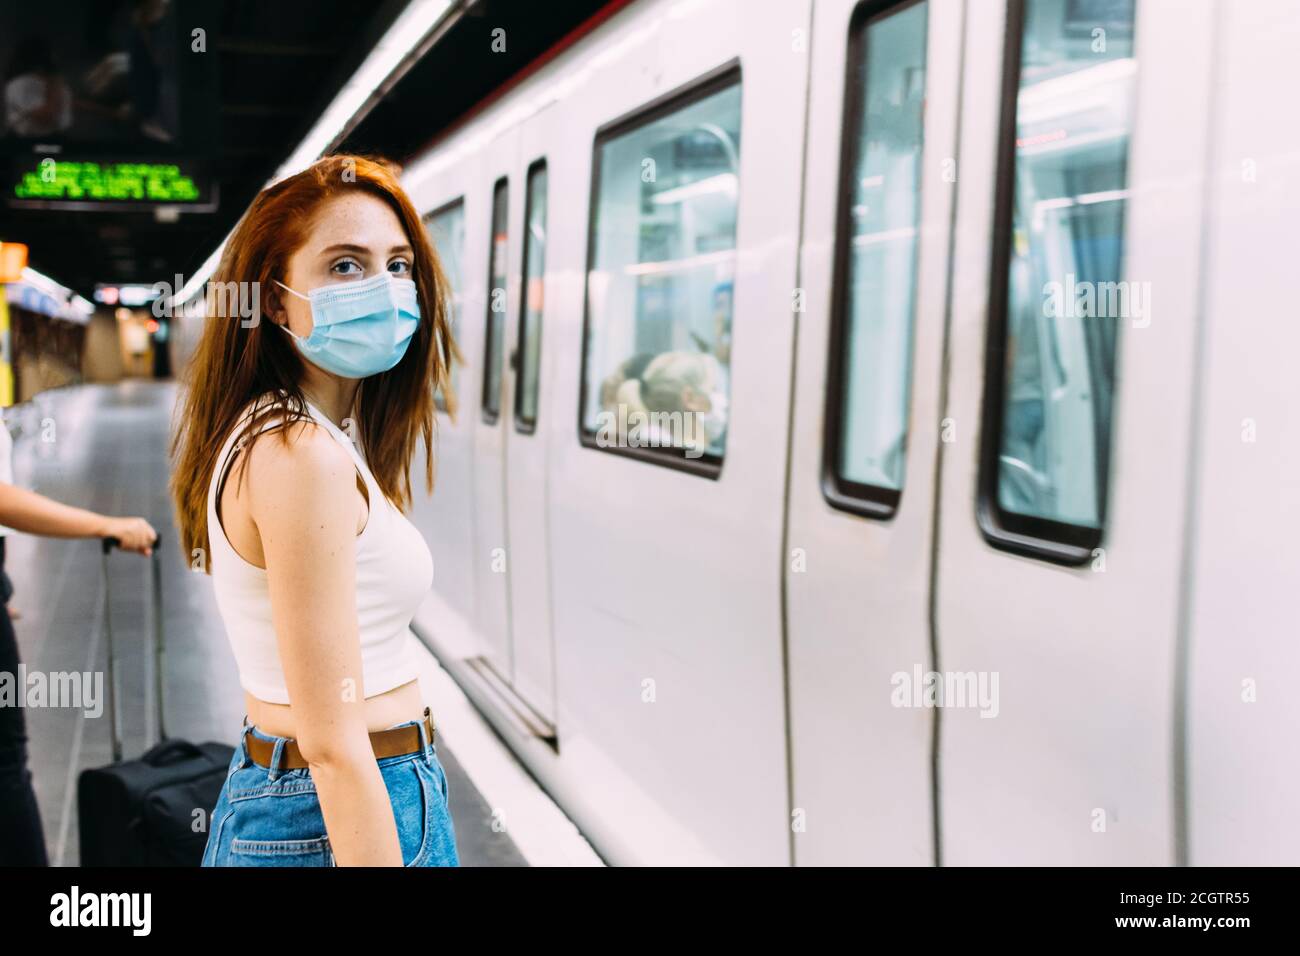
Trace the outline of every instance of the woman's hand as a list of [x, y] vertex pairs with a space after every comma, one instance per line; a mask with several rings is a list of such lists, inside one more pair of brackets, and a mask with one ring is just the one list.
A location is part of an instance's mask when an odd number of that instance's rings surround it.
[[105, 529], [102, 536], [116, 538], [121, 549], [147, 555], [152, 555], [152, 546], [158, 541], [158, 535], [154, 528], [142, 517], [108, 517], [105, 523]]

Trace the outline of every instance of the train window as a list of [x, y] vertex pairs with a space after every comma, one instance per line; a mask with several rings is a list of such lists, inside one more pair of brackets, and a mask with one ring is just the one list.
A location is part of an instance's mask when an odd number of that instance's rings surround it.
[[494, 184], [493, 195], [485, 342], [482, 412], [484, 420], [489, 423], [495, 423], [499, 417], [502, 380], [502, 357], [504, 346], [504, 324], [506, 313], [507, 261], [507, 213], [508, 191], [507, 179], [503, 177]]
[[684, 93], [674, 95], [598, 132], [595, 142], [579, 431], [583, 444], [716, 476], [726, 447], [739, 168], [741, 90], [739, 69], [731, 66]]
[[515, 395], [515, 428], [523, 433], [535, 430], [537, 420], [542, 322], [543, 312], [547, 206], [547, 168], [544, 160], [538, 160], [529, 167], [526, 186], [524, 248], [523, 256], [524, 286], [521, 298], [518, 349], [518, 380]]
[[[464, 251], [464, 199], [458, 199], [427, 215], [425, 223], [436, 250], [450, 289], [451, 314], [449, 318], [453, 339], [459, 341], [461, 306], [463, 293], [462, 276], [462, 263]], [[451, 394], [458, 395], [459, 365], [453, 362], [450, 378]], [[435, 395], [435, 404], [440, 410], [447, 411], [445, 399], [440, 389]]]
[[1120, 320], [1139, 306], [1132, 283], [1122, 281], [1124, 222], [1128, 192], [1127, 163], [1137, 65], [1133, 55], [1134, 0], [1014, 0], [1010, 9], [991, 295], [979, 523], [994, 545], [1066, 563], [1085, 562], [1101, 539], [1106, 510], [1117, 333]]
[[927, 3], [914, 1], [885, 8], [863, 5], [854, 16], [850, 36], [833, 307], [823, 488], [831, 504], [862, 514], [885, 518], [896, 510], [904, 479], [914, 312], [926, 65]]

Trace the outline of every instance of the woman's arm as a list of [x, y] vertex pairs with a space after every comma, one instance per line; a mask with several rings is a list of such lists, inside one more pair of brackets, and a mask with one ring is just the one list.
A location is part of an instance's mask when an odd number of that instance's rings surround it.
[[255, 442], [248, 457], [247, 507], [259, 534], [267, 570], [273, 622], [297, 732], [297, 742], [315, 782], [332, 850], [340, 866], [403, 865], [402, 855], [391, 801], [371, 746], [365, 718], [362, 664], [356, 607], [356, 527], [361, 515], [353, 460], [339, 443], [314, 422], [290, 425], [288, 448], [277, 438]]
[[145, 519], [137, 517], [112, 517], [64, 504], [23, 488], [0, 482], [0, 523], [19, 531], [43, 536], [73, 538], [88, 537], [116, 537], [124, 549], [148, 555], [157, 539], [157, 533]]

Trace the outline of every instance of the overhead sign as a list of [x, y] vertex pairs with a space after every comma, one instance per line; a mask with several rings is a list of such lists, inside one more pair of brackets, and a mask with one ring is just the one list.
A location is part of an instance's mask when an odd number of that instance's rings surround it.
[[176, 206], [195, 211], [213, 211], [216, 207], [216, 187], [197, 166], [186, 162], [111, 162], [34, 156], [14, 163], [6, 181], [5, 198], [10, 207], [92, 210], [138, 207]]

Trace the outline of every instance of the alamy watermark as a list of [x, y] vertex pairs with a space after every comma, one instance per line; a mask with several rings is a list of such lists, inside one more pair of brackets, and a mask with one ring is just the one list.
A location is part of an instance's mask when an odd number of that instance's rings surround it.
[[174, 298], [185, 286], [182, 274], [176, 274], [173, 282], [162, 281], [154, 283], [152, 290], [157, 296], [151, 307], [153, 315], [158, 318], [179, 315], [188, 318], [216, 317], [221, 318], [239, 318], [244, 329], [254, 327], [260, 322], [261, 312], [260, 281], [242, 282], [206, 282], [204, 295], [196, 295], [180, 305], [174, 303]]
[[916, 663], [910, 673], [905, 671], [895, 672], [891, 677], [891, 705], [898, 708], [913, 707], [979, 708], [981, 718], [993, 718], [999, 714], [999, 672], [952, 672], [922, 671], [921, 665]]
[[130, 928], [135, 936], [148, 936], [151, 931], [151, 892], [111, 892], [81, 891], [79, 885], [73, 884], [68, 892], [56, 893], [50, 897], [51, 910], [49, 920], [52, 927], [119, 927]]
[[1066, 275], [1064, 282], [1050, 281], [1043, 285], [1043, 313], [1046, 317], [1091, 318], [1116, 318], [1133, 319], [1133, 328], [1145, 328], [1151, 324], [1151, 283], [1123, 281], [1104, 282], [1080, 281], [1071, 273]]
[[87, 718], [98, 718], [103, 712], [103, 672], [56, 672], [30, 671], [20, 661], [16, 672], [0, 671], [0, 708], [14, 707], [23, 708], [81, 708]]
[[596, 444], [600, 447], [620, 447], [631, 448], [654, 447], [682, 448], [686, 458], [700, 458], [705, 454], [708, 444], [708, 434], [702, 413], [694, 411], [651, 411], [629, 407], [621, 402], [615, 410], [602, 410], [597, 416]]

